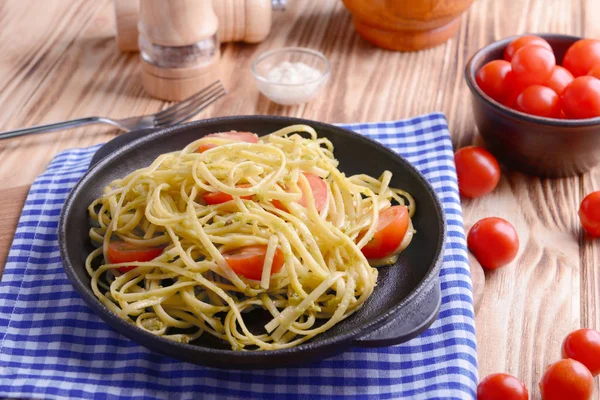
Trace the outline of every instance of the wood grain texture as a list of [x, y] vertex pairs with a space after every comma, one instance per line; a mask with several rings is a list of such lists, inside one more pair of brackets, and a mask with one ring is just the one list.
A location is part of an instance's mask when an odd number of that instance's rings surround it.
[[[249, 114], [272, 114], [297, 116], [329, 122], [360, 122], [399, 119], [434, 111], [445, 112], [455, 147], [482, 143], [472, 118], [469, 93], [462, 76], [465, 62], [478, 48], [502, 37], [529, 32], [560, 32], [600, 38], [599, 0], [477, 0], [463, 17], [458, 34], [444, 45], [417, 53], [397, 53], [374, 48], [354, 32], [350, 15], [339, 0], [315, 1], [290, 0], [286, 13], [275, 13], [271, 35], [259, 45], [229, 44], [222, 46], [221, 77], [231, 93], [196, 117]], [[532, 398], [539, 398], [538, 383], [546, 366], [559, 358], [562, 339], [571, 331], [580, 327], [600, 327], [600, 241], [584, 237], [576, 213], [584, 194], [600, 189], [600, 172], [598, 168], [585, 176], [547, 181], [506, 170], [497, 189], [485, 198], [463, 202], [466, 229], [482, 217], [497, 216], [511, 221], [518, 231], [522, 243], [516, 262], [501, 270], [486, 274], [476, 319], [481, 377], [493, 372], [509, 372], [525, 380]], [[49, 1], [23, 0], [0, 2], [0, 101], [4, 106], [0, 118], [0, 130], [91, 115], [120, 117], [154, 112], [169, 105], [150, 98], [142, 90], [138, 56], [119, 54], [113, 36], [114, 24], [110, 0]], [[332, 62], [332, 77], [323, 95], [308, 104], [295, 107], [277, 106], [258, 94], [249, 69], [254, 58], [262, 52], [285, 46], [306, 46], [324, 52]], [[0, 141], [0, 190], [30, 184], [58, 151], [104, 142], [116, 134], [110, 129], [94, 127]], [[474, 276], [481, 276], [480, 266], [472, 262]], [[18, 216], [20, 208], [15, 206], [13, 213]], [[5, 249], [9, 242], [3, 241], [0, 248]]]
[[11, 241], [12, 242], [14, 233], [16, 228], [20, 213], [14, 211], [22, 209], [27, 194], [29, 190], [29, 186], [21, 186], [1, 191], [2, 195], [0, 198], [0, 225], [2, 228], [0, 231], [0, 277], [3, 271]]

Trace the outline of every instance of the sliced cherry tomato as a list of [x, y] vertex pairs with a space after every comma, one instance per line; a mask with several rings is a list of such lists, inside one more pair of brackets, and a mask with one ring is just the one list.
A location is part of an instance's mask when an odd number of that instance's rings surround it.
[[[311, 173], [304, 172], [303, 174], [306, 178], [309, 184], [314, 200], [315, 204], [315, 208], [320, 212], [325, 206], [328, 200], [328, 196], [327, 183], [323, 179], [318, 176]], [[299, 204], [304, 207], [307, 207], [307, 202], [306, 198], [303, 193], [303, 195], [299, 201]]]
[[[214, 133], [205, 136], [204, 139], [215, 138], [219, 138], [231, 140], [231, 142], [239, 142], [258, 143], [258, 137], [256, 134], [249, 132], [243, 132], [231, 131], [229, 132]], [[217, 144], [212, 143], [208, 140], [202, 142], [196, 151], [196, 152], [201, 153], [212, 148], [217, 147]]]
[[[113, 241], [109, 243], [108, 252], [109, 262], [112, 263], [141, 262], [151, 261], [163, 253], [163, 247], [139, 247], [124, 241]], [[125, 266], [117, 268], [122, 272], [126, 272], [135, 268], [135, 266]]]
[[540, 384], [541, 395], [543, 400], [591, 400], [594, 389], [594, 379], [591, 373], [584, 365], [577, 361], [570, 359], [563, 359], [549, 366], [546, 371]]
[[543, 46], [535, 45], [531, 45], [522, 48], [515, 53], [511, 62], [512, 69], [518, 82], [524, 86], [528, 86], [538, 84], [542, 84], [549, 79], [556, 64], [554, 53]]
[[536, 45], [544, 47], [552, 51], [552, 49], [549, 43], [541, 37], [533, 35], [524, 35], [512, 41], [506, 48], [504, 54], [504, 59], [509, 62], [511, 61], [515, 53], [522, 48], [526, 46], [532, 45]]
[[493, 99], [499, 102], [503, 102], [504, 100], [506, 89], [508, 87], [507, 82], [507, 75], [511, 70], [511, 66], [509, 62], [502, 60], [493, 60], [484, 65], [476, 74], [476, 81], [481, 90]]
[[591, 235], [600, 237], [600, 191], [596, 191], [586, 196], [582, 202], [578, 213], [582, 224], [585, 230]]
[[[205, 192], [202, 196], [207, 205], [214, 205], [224, 203], [228, 201], [233, 201], [233, 196], [229, 194], [223, 192], [217, 191], [219, 192]], [[248, 200], [252, 200], [252, 194], [247, 196], [240, 196], [241, 199]], [[236, 186], [240, 188], [245, 188], [250, 187], [250, 184], [241, 184]]]
[[505, 220], [500, 218], [492, 217], [482, 219], [475, 224], [468, 233], [467, 242], [469, 248], [475, 257], [484, 268], [495, 269], [502, 267], [512, 262], [518, 253], [519, 245], [519, 240], [517, 232], [511, 224]]
[[554, 68], [550, 77], [543, 85], [550, 88], [560, 95], [564, 92], [564, 90], [574, 79], [573, 75], [566, 69], [558, 65], [557, 64]]
[[459, 149], [455, 154], [455, 161], [457, 173], [460, 194], [468, 198], [473, 198], [480, 197], [494, 190], [500, 179], [500, 167], [494, 156], [481, 147], [473, 146], [469, 146]]
[[408, 229], [409, 221], [408, 209], [402, 205], [397, 205], [380, 211], [378, 223], [374, 236], [361, 250], [364, 255], [367, 259], [381, 259], [393, 255], [398, 249]]
[[591, 69], [587, 75], [594, 77], [598, 79], [600, 79], [600, 65], [597, 66]]
[[528, 391], [523, 382], [511, 375], [503, 373], [496, 373], [488, 376], [480, 382], [477, 388], [477, 400], [528, 400]]
[[[303, 174], [307, 180], [311, 189], [317, 212], [319, 212], [324, 209], [327, 203], [328, 199], [328, 190], [327, 183], [323, 179], [316, 175], [308, 172], [303, 172]], [[273, 205], [280, 210], [287, 211], [287, 209], [281, 202], [277, 200], [273, 200]], [[307, 201], [304, 192], [298, 203], [299, 204], [304, 207], [307, 207]]]
[[558, 95], [555, 91], [548, 87], [539, 85], [533, 85], [526, 88], [517, 98], [516, 105], [516, 109], [525, 113], [533, 115], [551, 118], [560, 118], [561, 112], [561, 106]]
[[590, 76], [580, 76], [572, 81], [565, 89], [562, 96], [562, 107], [568, 118], [575, 119], [581, 119], [592, 118], [600, 116], [600, 80]]
[[570, 46], [565, 55], [563, 61], [563, 66], [571, 72], [576, 77], [582, 76], [588, 74], [593, 67], [600, 66], [600, 40], [590, 39], [581, 39]]
[[563, 358], [570, 358], [578, 361], [585, 365], [594, 377], [595, 376], [600, 375], [600, 332], [592, 329], [579, 329], [569, 334], [563, 342], [562, 353]]
[[[254, 245], [240, 248], [229, 251], [223, 254], [226, 261], [236, 274], [241, 275], [249, 279], [256, 280], [261, 280], [263, 268], [268, 246], [264, 245]], [[271, 275], [280, 271], [284, 263], [284, 258], [283, 253], [278, 247], [275, 252], [271, 268]]]

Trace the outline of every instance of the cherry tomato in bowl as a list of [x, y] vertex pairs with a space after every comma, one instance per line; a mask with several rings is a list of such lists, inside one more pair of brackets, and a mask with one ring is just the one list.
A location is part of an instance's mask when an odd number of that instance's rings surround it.
[[595, 376], [600, 375], [600, 332], [592, 329], [579, 329], [569, 334], [563, 342], [562, 353], [563, 358], [570, 358], [578, 361], [585, 365], [594, 377]]
[[550, 118], [560, 118], [561, 114], [561, 106], [558, 94], [553, 89], [540, 85], [531, 85], [524, 90], [517, 98], [515, 108], [520, 111], [532, 115]]
[[585, 230], [591, 235], [600, 237], [600, 191], [596, 191], [586, 196], [582, 202], [578, 214]]
[[519, 49], [514, 55], [511, 61], [512, 72], [514, 72], [516, 80], [525, 86], [539, 84], [541, 85], [549, 79], [556, 64], [556, 60], [553, 52], [545, 47], [537, 45], [531, 45]]
[[594, 77], [598, 79], [600, 79], [600, 63], [599, 65], [593, 68], [589, 71], [587, 75], [590, 76]]
[[565, 89], [562, 95], [562, 107], [567, 117], [574, 119], [584, 119], [600, 117], [600, 80], [591, 76], [580, 76], [572, 81]]
[[543, 400], [591, 400], [594, 389], [594, 379], [591, 373], [584, 365], [577, 361], [572, 359], [562, 359], [548, 367], [540, 383], [541, 396]]
[[552, 49], [550, 45], [545, 39], [535, 35], [525, 35], [517, 38], [510, 42], [510, 43], [506, 48], [504, 52], [504, 60], [510, 62], [517, 51], [524, 47], [532, 45], [536, 45], [544, 47], [551, 51]]
[[455, 154], [455, 160], [459, 189], [461, 195], [468, 198], [477, 198], [489, 193], [497, 186], [501, 176], [500, 167], [495, 157], [483, 148], [475, 146], [468, 146], [458, 150]]
[[550, 77], [544, 84], [544, 85], [555, 91], [560, 96], [564, 91], [564, 90], [574, 79], [573, 75], [565, 68], [561, 66], [557, 65], [554, 68]]
[[517, 232], [509, 222], [503, 219], [495, 217], [491, 217], [482, 219], [473, 225], [468, 234], [467, 241], [468, 247], [483, 268], [494, 269], [500, 268], [512, 262], [518, 253], [519, 245], [519, 240]]
[[511, 71], [511, 65], [509, 62], [502, 60], [493, 60], [482, 67], [476, 74], [476, 81], [481, 90], [493, 99], [499, 102], [503, 103], [507, 94], [507, 88], [509, 87], [508, 76]]
[[490, 374], [480, 382], [477, 388], [477, 400], [528, 400], [528, 391], [523, 382], [511, 375], [503, 373]]
[[571, 45], [565, 54], [563, 61], [563, 66], [571, 72], [576, 77], [587, 75], [591, 69], [599, 65], [600, 65], [600, 40], [592, 39], [581, 39]]

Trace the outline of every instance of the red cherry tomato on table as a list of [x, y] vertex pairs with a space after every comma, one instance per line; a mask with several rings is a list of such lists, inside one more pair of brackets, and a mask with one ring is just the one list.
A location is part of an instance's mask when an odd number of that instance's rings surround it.
[[361, 250], [364, 255], [367, 259], [379, 259], [391, 256], [397, 251], [408, 229], [409, 221], [408, 208], [402, 205], [397, 205], [380, 211], [378, 224], [374, 236]]
[[540, 388], [543, 400], [590, 400], [593, 394], [594, 388], [594, 380], [592, 374], [584, 365], [577, 361], [570, 359], [563, 359], [549, 366], [546, 371], [540, 384]]
[[587, 367], [593, 376], [600, 375], [600, 332], [592, 329], [579, 329], [569, 334], [564, 340], [562, 350], [562, 357], [577, 360]]
[[600, 65], [600, 40], [590, 39], [581, 39], [573, 44], [566, 52], [563, 61], [563, 66], [571, 72], [576, 77], [582, 76], [588, 74], [592, 68]]
[[550, 88], [560, 95], [564, 92], [564, 90], [574, 79], [573, 75], [566, 69], [558, 65], [557, 64], [554, 68], [550, 77], [543, 85]]
[[559, 97], [555, 91], [547, 87], [539, 85], [533, 85], [526, 88], [517, 98], [515, 108], [518, 110], [528, 114], [551, 118], [560, 118], [561, 112], [561, 107]]
[[504, 59], [509, 62], [511, 61], [515, 53], [522, 48], [526, 46], [532, 45], [536, 45], [544, 47], [551, 51], [552, 49], [549, 43], [541, 37], [533, 35], [524, 35], [512, 41], [506, 48], [504, 54]]
[[[136, 262], [146, 262], [154, 259], [163, 253], [163, 247], [142, 247], [134, 245], [124, 241], [113, 241], [109, 243], [108, 252], [109, 263], [119, 264], [117, 263]], [[122, 272], [126, 272], [135, 268], [135, 266], [124, 266], [117, 269]]]
[[600, 191], [596, 191], [586, 196], [582, 202], [578, 213], [582, 224], [585, 230], [591, 235], [600, 237]]
[[455, 160], [459, 189], [461, 195], [468, 198], [475, 198], [480, 197], [494, 190], [500, 179], [500, 167], [495, 157], [483, 148], [475, 146], [468, 146], [458, 150], [455, 154]]
[[227, 132], [215, 133], [207, 135], [202, 139], [204, 139], [195, 152], [201, 153], [205, 151], [218, 146], [218, 144], [210, 141], [211, 138], [219, 138], [228, 140], [232, 143], [239, 142], [258, 143], [258, 137], [256, 134], [249, 132], [243, 132], [231, 131]]
[[503, 219], [495, 217], [491, 217], [482, 219], [475, 224], [468, 233], [467, 242], [469, 248], [482, 267], [490, 269], [495, 269], [503, 267], [513, 261], [518, 252], [519, 246], [519, 240], [517, 232], [511, 224]]
[[511, 66], [509, 62], [502, 60], [493, 60], [484, 65], [476, 74], [476, 82], [483, 92], [493, 99], [499, 102], [503, 102], [507, 84], [506, 76], [511, 70]]
[[528, 400], [528, 391], [523, 382], [511, 375], [503, 373], [496, 373], [488, 376], [479, 383], [477, 390], [477, 400]]
[[[263, 268], [267, 252], [268, 246], [264, 245], [254, 245], [236, 249], [223, 253], [225, 260], [235, 273], [243, 276], [249, 279], [256, 280], [261, 280]], [[271, 268], [271, 275], [280, 271], [284, 263], [284, 258], [283, 253], [278, 247], [275, 252]]]
[[562, 95], [561, 101], [563, 110], [568, 118], [577, 119], [581, 119], [592, 118], [600, 116], [600, 80], [590, 76], [581, 76], [572, 81], [565, 89]]
[[536, 45], [530, 45], [522, 48], [515, 53], [512, 59], [511, 64], [516, 80], [523, 85], [527, 86], [544, 83], [551, 77], [552, 71], [556, 64], [554, 53], [550, 50], [544, 47]]

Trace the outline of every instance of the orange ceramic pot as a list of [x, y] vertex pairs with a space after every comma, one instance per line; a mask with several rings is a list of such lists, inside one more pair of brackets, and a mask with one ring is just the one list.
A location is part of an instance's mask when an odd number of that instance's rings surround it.
[[460, 15], [469, 7], [473, 0], [343, 0], [346, 7], [352, 14], [355, 27], [358, 33], [371, 43], [383, 48], [401, 51], [413, 51], [428, 48], [441, 44], [456, 34], [460, 25]]

